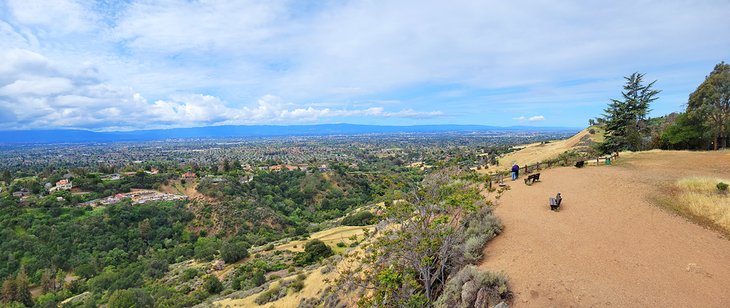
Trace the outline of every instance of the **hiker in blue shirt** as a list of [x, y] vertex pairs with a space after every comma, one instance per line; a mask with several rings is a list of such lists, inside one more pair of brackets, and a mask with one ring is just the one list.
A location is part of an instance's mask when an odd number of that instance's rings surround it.
[[520, 167], [516, 164], [514, 165], [513, 165], [511, 170], [512, 172], [512, 181], [514, 181], [518, 178], [519, 174]]

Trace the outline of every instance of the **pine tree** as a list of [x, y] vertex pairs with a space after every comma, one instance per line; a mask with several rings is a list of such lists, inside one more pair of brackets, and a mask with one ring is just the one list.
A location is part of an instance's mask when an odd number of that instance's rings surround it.
[[17, 286], [16, 281], [14, 278], [10, 277], [3, 282], [2, 288], [2, 292], [0, 298], [2, 303], [8, 303], [15, 300], [17, 296]]
[[651, 89], [656, 80], [644, 86], [643, 81], [644, 74], [634, 73], [629, 76], [625, 77], [626, 83], [623, 88], [621, 100], [612, 99], [608, 106], [604, 111], [606, 136], [606, 140], [602, 146], [605, 153], [624, 150], [630, 150], [635, 151], [643, 149], [643, 140], [646, 133], [646, 127], [644, 122], [649, 111], [650, 103], [659, 98], [655, 96], [661, 91]]
[[17, 296], [15, 300], [29, 307], [33, 307], [33, 301], [32, 296], [30, 291], [29, 282], [27, 275], [24, 268], [21, 269], [16, 278]]

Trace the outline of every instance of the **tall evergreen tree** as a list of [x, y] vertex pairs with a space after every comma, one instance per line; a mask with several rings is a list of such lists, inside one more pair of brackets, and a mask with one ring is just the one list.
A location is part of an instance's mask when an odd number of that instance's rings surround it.
[[24, 268], [21, 269], [16, 278], [17, 293], [17, 297], [15, 300], [22, 303], [28, 307], [33, 307], [33, 301], [32, 296], [30, 290], [30, 285], [29, 280]]
[[0, 299], [2, 303], [7, 303], [11, 302], [15, 300], [17, 296], [17, 286], [15, 278], [11, 277], [9, 277], [3, 282], [2, 289], [2, 293], [0, 293]]
[[612, 99], [608, 106], [604, 111], [606, 135], [606, 139], [602, 147], [604, 152], [611, 152], [625, 150], [629, 150], [636, 151], [644, 148], [644, 136], [646, 132], [645, 120], [647, 115], [650, 110], [650, 103], [658, 99], [657, 95], [661, 91], [652, 89], [656, 80], [644, 86], [643, 80], [644, 74], [634, 73], [629, 76], [625, 77], [626, 83], [623, 88], [621, 100], [616, 99]]
[[722, 62], [717, 64], [711, 73], [699, 87], [690, 95], [687, 107], [687, 112], [689, 116], [704, 120], [706, 126], [710, 128], [714, 136], [713, 145], [715, 150], [727, 147], [728, 137], [730, 134], [730, 65]]

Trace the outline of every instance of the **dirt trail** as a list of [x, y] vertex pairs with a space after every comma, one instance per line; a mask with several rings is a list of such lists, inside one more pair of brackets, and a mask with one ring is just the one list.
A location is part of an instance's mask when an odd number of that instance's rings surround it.
[[[711, 153], [673, 152], [654, 152], [626, 155], [613, 166], [550, 169], [542, 172], [540, 182], [528, 187], [520, 180], [512, 182], [512, 189], [504, 195], [496, 213], [504, 222], [505, 232], [487, 245], [482, 269], [507, 272], [515, 295], [514, 307], [594, 307], [598, 306], [661, 307], [730, 307], [730, 241], [716, 232], [708, 230], [651, 204], [651, 197], [661, 192], [662, 185], [687, 176], [729, 176], [730, 172], [730, 151]], [[562, 210], [557, 213], [549, 211], [548, 198], [560, 191], [564, 197]]]

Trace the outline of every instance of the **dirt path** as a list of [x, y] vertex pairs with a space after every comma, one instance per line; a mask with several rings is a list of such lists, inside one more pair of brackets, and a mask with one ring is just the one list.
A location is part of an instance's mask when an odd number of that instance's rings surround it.
[[[552, 169], [543, 171], [540, 182], [528, 187], [520, 180], [513, 182], [512, 189], [504, 195], [496, 213], [505, 223], [505, 232], [488, 245], [482, 267], [494, 271], [504, 271], [509, 275], [515, 296], [514, 307], [585, 307], [608, 306], [653, 307], [730, 307], [730, 241], [715, 232], [703, 228], [651, 204], [652, 195], [660, 193], [663, 184], [688, 176], [729, 176], [730, 172], [730, 151], [717, 153], [655, 152], [635, 154], [620, 159], [618, 165], [598, 167]], [[558, 192], [563, 194], [563, 209], [558, 213], [549, 211], [548, 198]]]

